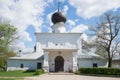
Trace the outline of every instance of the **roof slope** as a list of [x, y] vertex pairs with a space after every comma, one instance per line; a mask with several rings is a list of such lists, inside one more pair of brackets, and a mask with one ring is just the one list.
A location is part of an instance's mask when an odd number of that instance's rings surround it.
[[8, 59], [23, 59], [28, 60], [29, 59], [36, 60], [41, 59], [42, 60], [44, 58], [42, 54], [38, 53], [30, 53], [26, 54], [23, 54], [19, 56], [11, 57]]

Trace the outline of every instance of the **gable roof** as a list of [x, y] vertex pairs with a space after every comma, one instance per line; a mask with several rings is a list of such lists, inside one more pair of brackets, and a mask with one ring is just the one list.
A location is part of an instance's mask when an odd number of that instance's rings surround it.
[[82, 58], [89, 59], [94, 59], [92, 58], [100, 59], [104, 59], [102, 57], [96, 54], [88, 54], [82, 53], [78, 55], [78, 59], [84, 59]]
[[44, 58], [44, 56], [42, 54], [38, 53], [26, 53], [28, 54], [23, 54], [19, 56], [11, 57], [8, 59], [16, 59], [21, 60], [19, 59], [30, 60], [40, 60], [38, 59], [43, 60]]

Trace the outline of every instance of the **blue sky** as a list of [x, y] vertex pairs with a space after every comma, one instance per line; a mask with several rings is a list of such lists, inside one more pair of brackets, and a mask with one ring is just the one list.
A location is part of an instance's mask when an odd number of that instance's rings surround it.
[[17, 50], [21, 49], [23, 52], [32, 51], [34, 46], [35, 46], [35, 42], [36, 38], [34, 34], [36, 32], [51, 32], [51, 26], [53, 25], [51, 21], [51, 15], [55, 12], [57, 11], [58, 1], [60, 1], [60, 10], [65, 14], [67, 18], [66, 27], [67, 32], [82, 32], [83, 34], [83, 39], [87, 41], [89, 39], [90, 40], [94, 39], [94, 37], [90, 37], [87, 35], [88, 31], [88, 27], [91, 25], [95, 25], [96, 22], [99, 18], [102, 15], [106, 12], [109, 11], [113, 11], [120, 12], [120, 0], [0, 0], [0, 17], [10, 20], [10, 23], [14, 25], [14, 26], [18, 28], [18, 34], [16, 35], [20, 36], [19, 40], [18, 40], [11, 45]]

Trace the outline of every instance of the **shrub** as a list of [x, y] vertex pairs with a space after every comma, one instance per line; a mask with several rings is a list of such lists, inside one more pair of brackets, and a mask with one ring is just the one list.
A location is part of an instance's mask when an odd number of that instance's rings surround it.
[[80, 72], [77, 74], [97, 74], [110, 75], [120, 75], [120, 69], [116, 68], [81, 68], [77, 71]]
[[39, 75], [44, 73], [44, 70], [43, 69], [39, 69], [37, 70], [36, 70], [34, 75]]
[[28, 70], [24, 71], [24, 73], [36, 72], [34, 71], [36, 70]]

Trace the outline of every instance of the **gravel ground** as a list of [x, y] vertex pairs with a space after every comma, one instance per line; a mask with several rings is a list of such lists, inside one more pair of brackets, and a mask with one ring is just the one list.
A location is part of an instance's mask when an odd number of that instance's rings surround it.
[[25, 79], [23, 80], [120, 80], [120, 78], [110, 77], [104, 77], [90, 76], [79, 75], [69, 74], [43, 74], [43, 75], [31, 77], [25, 77]]

